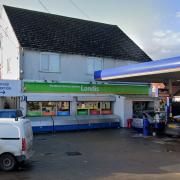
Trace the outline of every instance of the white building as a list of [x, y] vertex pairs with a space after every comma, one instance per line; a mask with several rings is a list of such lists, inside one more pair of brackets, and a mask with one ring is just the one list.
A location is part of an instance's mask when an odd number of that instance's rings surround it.
[[[151, 60], [129, 37], [116, 26], [112, 25], [66, 17], [62, 16], [5, 6], [1, 7], [0, 30], [1, 79], [20, 80], [24, 82], [22, 94], [28, 98], [21, 100], [20, 106], [23, 110], [25, 115], [35, 116], [31, 118], [33, 122], [41, 120], [40, 116], [45, 116], [48, 123], [53, 116], [54, 122], [60, 118], [64, 121], [63, 126], [70, 118], [73, 122], [81, 120], [83, 125], [86, 119], [89, 124], [89, 119], [93, 121], [104, 122], [103, 119], [110, 119], [117, 114], [121, 121], [121, 125], [125, 127], [127, 118], [132, 117], [133, 111], [133, 101], [141, 101], [145, 102], [149, 101], [153, 101], [148, 94], [148, 85], [138, 86], [140, 85], [119, 85], [119, 91], [112, 90], [108, 90], [102, 85], [97, 85], [93, 78], [94, 71], [109, 68], [142, 62]], [[58, 114], [58, 109], [65, 105], [68, 112], [66, 117]], [[78, 116], [78, 110], [88, 110], [83, 116]], [[68, 89], [78, 84], [81, 90]], [[102, 113], [108, 106], [109, 114], [106, 112], [109, 117]], [[109, 84], [109, 89], [114, 88], [114, 86]], [[52, 90], [53, 86], [60, 89]], [[37, 111], [40, 114], [37, 118]], [[82, 91], [84, 87], [87, 91]], [[43, 89], [45, 85], [47, 90]], [[121, 87], [125, 88], [123, 92]]]

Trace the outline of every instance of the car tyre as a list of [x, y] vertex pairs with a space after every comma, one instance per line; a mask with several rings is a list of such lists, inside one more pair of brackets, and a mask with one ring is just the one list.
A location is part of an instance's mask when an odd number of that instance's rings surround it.
[[1, 155], [0, 158], [0, 168], [4, 171], [10, 171], [14, 170], [17, 164], [17, 162], [14, 156], [8, 153]]

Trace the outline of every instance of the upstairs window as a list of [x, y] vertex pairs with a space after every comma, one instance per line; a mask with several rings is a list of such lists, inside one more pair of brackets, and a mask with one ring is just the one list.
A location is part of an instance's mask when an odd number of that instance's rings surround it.
[[94, 71], [101, 70], [103, 69], [103, 59], [99, 58], [88, 58], [87, 61], [87, 73], [91, 75], [95, 74], [94, 73]]
[[60, 58], [59, 54], [47, 53], [43, 53], [41, 54], [40, 65], [40, 71], [45, 72], [60, 72]]

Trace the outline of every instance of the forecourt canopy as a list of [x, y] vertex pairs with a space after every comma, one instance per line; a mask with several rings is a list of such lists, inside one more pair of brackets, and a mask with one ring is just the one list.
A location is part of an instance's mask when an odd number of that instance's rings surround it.
[[95, 80], [100, 80], [128, 82], [142, 82], [153, 83], [151, 82], [158, 83], [167, 83], [171, 80], [176, 81], [180, 81], [180, 57], [175, 57], [173, 58], [165, 59], [136, 64], [109, 69], [102, 70], [94, 72], [94, 76]]

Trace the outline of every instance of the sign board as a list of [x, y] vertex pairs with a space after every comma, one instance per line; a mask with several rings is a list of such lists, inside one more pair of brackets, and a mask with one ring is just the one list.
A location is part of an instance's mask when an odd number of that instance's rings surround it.
[[38, 82], [24, 82], [24, 92], [27, 93], [71, 93], [94, 94], [118, 94], [137, 95], [149, 95], [149, 88], [151, 88], [147, 85], [140, 85], [122, 84], [118, 85], [102, 84], [87, 84], [67, 83], [56, 83]]
[[0, 80], [0, 97], [16, 97], [21, 96], [21, 81], [19, 80]]

